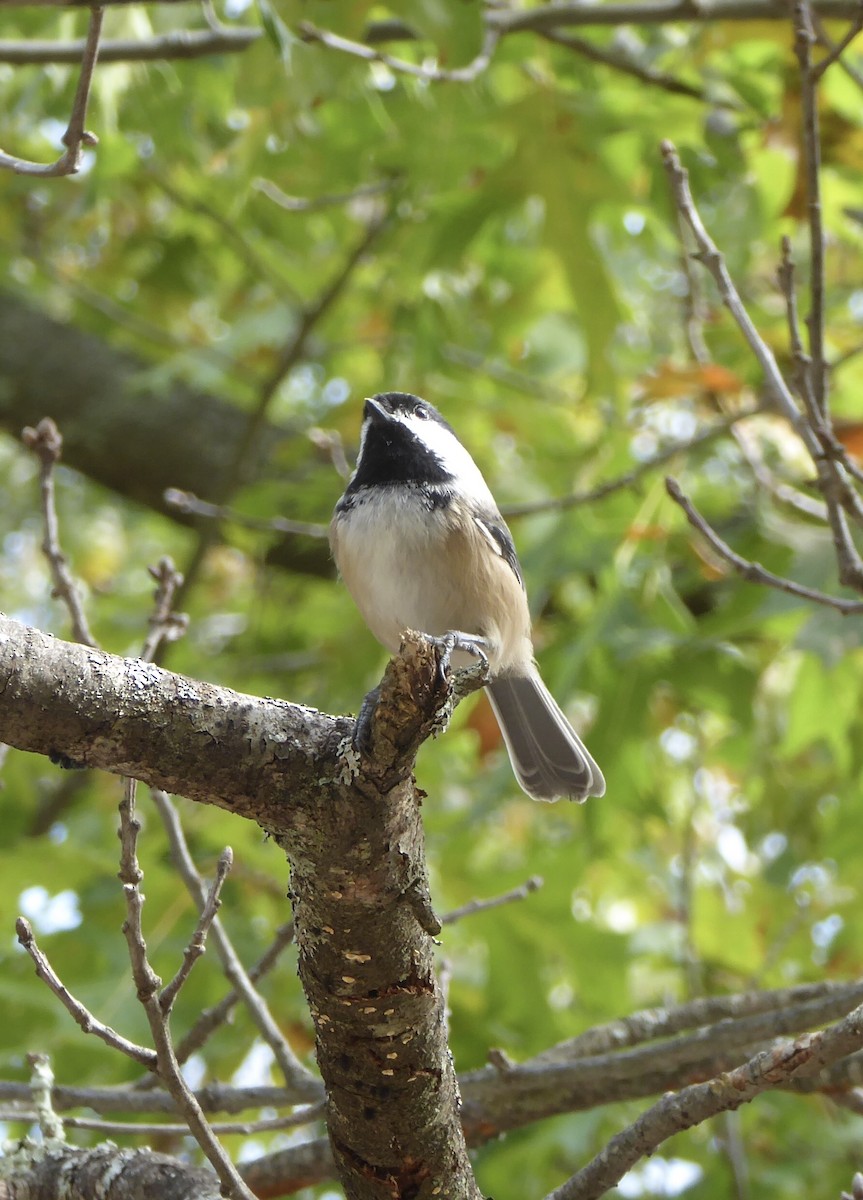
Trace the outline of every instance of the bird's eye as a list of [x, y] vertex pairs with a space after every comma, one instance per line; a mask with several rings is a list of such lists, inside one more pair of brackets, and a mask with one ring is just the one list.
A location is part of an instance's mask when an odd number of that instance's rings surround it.
[[415, 415], [418, 419], [425, 420], [429, 419], [429, 413], [427, 409], [422, 406], [418, 406], [415, 410]]

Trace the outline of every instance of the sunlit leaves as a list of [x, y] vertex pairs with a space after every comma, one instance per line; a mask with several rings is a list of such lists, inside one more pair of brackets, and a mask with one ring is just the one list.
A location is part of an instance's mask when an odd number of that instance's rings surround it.
[[[390, 221], [323, 318], [267, 410], [290, 434], [231, 501], [241, 515], [325, 522], [344, 481], [313, 427], [338, 435], [350, 463], [363, 395], [391, 386], [418, 391], [441, 404], [505, 505], [585, 492], [617, 478], [761, 398], [762, 377], [706, 276], [681, 245], [656, 147], [663, 136], [677, 141], [703, 216], [782, 367], [788, 367], [788, 329], [775, 281], [780, 236], [792, 236], [806, 315], [808, 263], [799, 160], [799, 101], [787, 22], [585, 31], [591, 41], [706, 89], [704, 101], [674, 94], [527, 34], [505, 40], [473, 84], [431, 83], [303, 39], [302, 20], [356, 41], [390, 10], [339, 0], [271, 4], [231, 7], [224, 21], [264, 26], [264, 35], [241, 56], [99, 68], [91, 123], [102, 139], [81, 177], [46, 185], [5, 177], [0, 233], [6, 285], [138, 357], [143, 379], [167, 388], [179, 376], [252, 412], [281, 351], [374, 219]], [[737, 552], [821, 590], [837, 587], [831, 545], [820, 523], [776, 500], [779, 484], [812, 498], [811, 471], [792, 433], [774, 417], [748, 423], [742, 447], [729, 432], [595, 500], [512, 521], [535, 617], [538, 661], [554, 692], [581, 729], [609, 779], [608, 797], [583, 806], [534, 806], [519, 794], [481, 702], [467, 703], [419, 759], [435, 906], [440, 911], [543, 874], [546, 886], [520, 903], [447, 928], [442, 951], [450, 963], [453, 1048], [460, 1066], [480, 1065], [493, 1045], [521, 1058], [602, 1020], [686, 996], [694, 976], [711, 991], [861, 973], [863, 826], [855, 815], [862, 779], [859, 624], [743, 582], [714, 557], [668, 501], [660, 475], [673, 472]], [[384, 658], [335, 578], [267, 567], [280, 539], [228, 521], [188, 600], [190, 635], [171, 649], [170, 666], [238, 688], [355, 712]], [[82, 926], [50, 937], [50, 954], [87, 1001], [132, 1036], [144, 1036], [128, 982], [115, 863], [115, 786], [12, 754], [3, 768], [2, 918], [9, 937], [18, 896], [30, 886], [77, 893]], [[134, 654], [146, 631], [149, 563], [167, 551], [186, 563], [194, 535], [64, 472], [57, 481], [65, 550], [88, 590], [88, 612], [106, 648]], [[863, 136], [859, 86], [837, 69], [827, 75], [822, 95], [831, 382], [846, 445], [858, 450], [863, 330], [859, 177]], [[761, 1100], [741, 1117], [754, 1191], [780, 1198], [841, 1191], [851, 1177], [846, 1124], [797, 1096]], [[252, 961], [285, 913], [286, 870], [280, 852], [224, 813], [186, 806], [194, 854], [207, 870], [227, 841], [236, 852], [223, 915]], [[10, 440], [1, 456], [0, 581], [3, 608], [63, 634], [66, 627], [40, 562], [35, 469]], [[555, 1185], [637, 1111], [628, 1106], [558, 1121], [482, 1151], [479, 1172], [489, 1191], [535, 1195]], [[23, 1050], [50, 1049], [60, 1081], [120, 1078], [126, 1065], [90, 1046], [43, 994], [8, 937], [0, 994], [21, 1018], [0, 1029], [5, 1071], [18, 1071]], [[75, 73], [58, 67], [4, 71], [4, 148], [47, 153], [67, 117]], [[395, 13], [421, 36], [382, 47], [418, 66], [461, 68], [479, 52], [481, 5], [453, 0], [413, 0]], [[165, 973], [174, 970], [194, 919], [144, 801], [148, 938]], [[704, 1169], [698, 1195], [728, 1196], [727, 1166], [713, 1132], [699, 1131], [674, 1148]], [[183, 26], [185, 9], [112, 10], [110, 35], [147, 36]], [[270, 990], [300, 1048], [310, 1032], [289, 956]], [[17, 9], [6, 37], [80, 34], [82, 17]], [[212, 1048], [211, 1071], [229, 1077], [249, 1050], [250, 1026], [243, 1016]], [[177, 1014], [180, 1026], [224, 989], [217, 970], [204, 960]], [[34, 421], [52, 408], [48, 395], [34, 397]]]

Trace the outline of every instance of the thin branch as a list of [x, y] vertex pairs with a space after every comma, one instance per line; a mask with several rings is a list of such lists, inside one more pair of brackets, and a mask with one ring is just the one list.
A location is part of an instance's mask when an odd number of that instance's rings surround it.
[[[533, 1061], [569, 1061], [672, 1036], [687, 1030], [727, 1023], [747, 1017], [776, 1012], [787, 1014], [799, 1006], [805, 1011], [804, 1023], [811, 1025], [839, 1016], [834, 1006], [845, 1004], [845, 1012], [863, 999], [863, 985], [856, 982], [849, 984], [818, 983], [798, 985], [791, 988], [741, 993], [722, 996], [702, 997], [669, 1008], [647, 1009], [617, 1020], [594, 1027], [541, 1053]], [[822, 1003], [826, 1006], [822, 1011], [818, 1006]]]
[[862, 1005], [833, 1026], [761, 1052], [739, 1067], [713, 1079], [665, 1096], [631, 1125], [611, 1140], [597, 1157], [548, 1196], [546, 1200], [595, 1200], [616, 1184], [644, 1155], [648, 1155], [672, 1135], [701, 1123], [720, 1112], [733, 1111], [765, 1091], [817, 1075], [823, 1068], [860, 1049], [863, 1044], [863, 1009]]
[[[251, 1121], [211, 1122], [210, 1127], [217, 1136], [236, 1135], [253, 1136], [258, 1134], [300, 1128], [323, 1119], [325, 1115], [325, 1103], [321, 1103], [305, 1106], [288, 1115]], [[169, 1136], [188, 1136], [189, 1129], [186, 1123], [133, 1122], [109, 1121], [97, 1118], [77, 1117], [56, 1118], [60, 1129], [83, 1129], [95, 1131], [108, 1135]], [[0, 1110], [0, 1122], [41, 1123], [39, 1111], [29, 1111], [25, 1109]]]
[[136, 780], [125, 779], [124, 794], [120, 807], [120, 835], [121, 849], [119, 877], [123, 885], [127, 914], [123, 927], [126, 938], [136, 991], [148, 1019], [156, 1053], [156, 1070], [175, 1100], [187, 1123], [189, 1129], [218, 1175], [224, 1195], [235, 1200], [254, 1200], [254, 1195], [244, 1182], [213, 1132], [193, 1092], [183, 1077], [174, 1052], [167, 1015], [162, 1006], [159, 993], [161, 982], [149, 963], [142, 927], [142, 913], [144, 898], [139, 886], [143, 875], [137, 859], [137, 838], [141, 826], [135, 814]]
[[843, 505], [863, 521], [863, 507], [836, 458], [827, 454], [818, 432], [800, 410], [771, 350], [755, 327], [728, 272], [725, 261], [702, 222], [689, 189], [688, 173], [682, 166], [673, 143], [665, 140], [661, 148], [675, 203], [693, 233], [698, 250], [697, 258], [714, 278], [721, 299], [728, 309], [762, 369], [769, 394], [778, 409], [792, 425], [806, 446], [818, 471], [819, 486], [826, 502], [840, 582], [857, 590], [863, 590], [863, 563], [852, 540]]
[[458, 908], [454, 909], [440, 918], [440, 922], [442, 926], [453, 924], [467, 917], [517, 901], [525, 899], [529, 895], [542, 887], [544, 882], [540, 876], [532, 876], [525, 883], [498, 896], [486, 899], [475, 899]]
[[824, 415], [827, 402], [828, 379], [824, 349], [825, 287], [824, 238], [820, 190], [821, 148], [818, 112], [817, 77], [813, 71], [812, 48], [815, 38], [808, 0], [794, 0], [795, 53], [798, 59], [801, 90], [802, 122], [802, 155], [805, 173], [810, 252], [810, 310], [806, 322], [809, 333], [811, 382], [817, 409]]
[[220, 893], [231, 867], [233, 860], [233, 853], [230, 847], [226, 847], [219, 858], [215, 877], [208, 893], [193, 935], [184, 952], [183, 960], [174, 977], [162, 990], [159, 1000], [163, 1012], [167, 1017], [171, 1012], [177, 996], [189, 975], [196, 961], [205, 952], [207, 935], [221, 904]]
[[303, 21], [297, 25], [298, 33], [303, 40], [322, 44], [326, 47], [369, 62], [381, 63], [394, 72], [408, 75], [430, 83], [444, 82], [463, 83], [473, 82], [489, 67], [499, 39], [499, 33], [491, 27], [486, 27], [480, 51], [470, 63], [461, 68], [449, 69], [418, 64], [389, 55], [365, 43], [354, 41], [327, 30], [323, 30], [309, 22]]
[[56, 161], [50, 164], [40, 164], [9, 155], [0, 150], [0, 168], [10, 169], [17, 174], [45, 177], [54, 177], [75, 174], [79, 170], [84, 146], [94, 146], [98, 144], [96, 136], [84, 128], [91, 85], [97, 58], [104, 13], [104, 7], [91, 7], [88, 30], [81, 60], [81, 68], [69, 122], [62, 139], [63, 144], [66, 148]]
[[832, 596], [774, 574], [758, 563], [745, 559], [739, 555], [724, 541], [698, 512], [673, 478], [667, 477], [665, 482], [668, 494], [683, 510], [689, 522], [705, 539], [714, 551], [747, 581], [769, 587], [805, 600], [832, 608], [844, 615], [863, 614], [863, 601], [854, 601]]
[[[694, 359], [703, 366], [712, 360], [704, 335], [704, 323], [707, 314], [702, 285], [702, 275], [693, 269], [694, 261], [689, 246], [691, 234], [679, 207], [676, 211], [676, 226], [681, 249], [680, 263], [687, 282], [686, 294], [683, 300], [683, 318], [687, 344]], [[744, 461], [750, 469], [757, 483], [773, 497], [821, 521], [827, 521], [827, 511], [824, 504], [775, 479], [764, 462], [757, 439], [743, 423], [737, 421], [730, 431]], [[721, 396], [715, 395], [716, 406], [722, 410]]]
[[[795, 285], [795, 268], [790, 239], [786, 235], [781, 242], [781, 259], [777, 274], [778, 285], [786, 303], [786, 315], [792, 358], [795, 370], [794, 379], [797, 392], [804, 404], [808, 420], [822, 447], [822, 457], [816, 461], [822, 494], [829, 495], [832, 484], [837, 481], [835, 464], [839, 463], [846, 473], [859, 481], [863, 481], [863, 472], [852, 459], [834, 433], [832, 419], [826, 405], [819, 405], [814, 389], [811, 357], [806, 352], [802, 343]], [[858, 493], [841, 481], [843, 485], [839, 499], [851, 514], [859, 520], [863, 519]]]
[[235, 510], [226, 505], [213, 504], [202, 500], [193, 493], [170, 487], [164, 494], [165, 503], [185, 514], [198, 516], [210, 520], [219, 520], [249, 529], [265, 532], [278, 532], [303, 536], [319, 539], [327, 539], [327, 525], [300, 522], [278, 517], [264, 519], [251, 517]]
[[108, 1026], [97, 1020], [82, 1003], [70, 993], [51, 966], [47, 958], [39, 948], [29, 922], [20, 916], [15, 923], [18, 941], [30, 956], [35, 966], [37, 975], [54, 993], [84, 1032], [98, 1037], [108, 1045], [126, 1055], [150, 1070], [155, 1069], [156, 1057], [153, 1051], [130, 1041]]
[[[813, 13], [813, 24], [820, 44], [828, 50], [828, 56], [833, 62], [833, 54], [837, 46], [827, 34], [823, 22], [817, 13]], [[839, 51], [838, 64], [847, 76], [859, 89], [863, 90], [863, 73], [849, 62], [847, 57]], [[822, 64], [823, 60], [818, 65], [819, 69]]]
[[539, 31], [539, 36], [549, 42], [562, 47], [591, 61], [636, 79], [641, 82], [664, 91], [714, 105], [721, 108], [739, 107], [728, 102], [718, 103], [710, 96], [705, 88], [686, 82], [657, 69], [646, 63], [641, 63], [633, 56], [617, 48], [606, 48], [598, 46], [590, 40], [549, 29]]
[[[218, 1003], [203, 1011], [193, 1025], [177, 1044], [175, 1050], [178, 1061], [182, 1063], [203, 1046], [211, 1035], [228, 1019], [235, 1006], [243, 998], [237, 988], [233, 988]], [[250, 983], [255, 984], [269, 972], [278, 960], [283, 950], [294, 941], [294, 926], [292, 920], [280, 926], [277, 930], [270, 945], [257, 963], [250, 968], [247, 973]]]
[[40, 480], [44, 529], [42, 551], [49, 564], [54, 585], [54, 595], [60, 598], [67, 607], [71, 619], [73, 636], [77, 642], [93, 647], [97, 644], [90, 630], [80, 595], [60, 546], [54, 487], [54, 468], [61, 456], [62, 438], [54, 421], [46, 416], [35, 428], [27, 426], [22, 432], [22, 441], [40, 460]]
[[714, 278], [722, 302], [728, 309], [763, 371], [768, 392], [777, 407], [800, 434], [813, 456], [819, 455], [821, 448], [814, 434], [801, 420], [801, 415], [773, 354], [758, 332], [747, 311], [727, 269], [724, 259], [701, 221], [689, 188], [688, 173], [681, 164], [675, 146], [666, 139], [660, 146], [676, 206], [692, 232], [698, 249], [696, 257]]
[[[287, 1085], [294, 1090], [298, 1098], [317, 1100], [322, 1090], [319, 1082], [300, 1062], [279, 1028], [263, 998], [253, 985], [220, 921], [214, 917], [210, 934], [227, 978], [240, 994], [263, 1039], [270, 1046]], [[169, 839], [172, 859], [196, 905], [202, 910], [206, 902], [206, 893], [200, 876], [190, 854], [176, 809], [165, 792], [155, 788], [151, 792]]]
[[686, 441], [674, 443], [659, 453], [645, 460], [625, 473], [594, 488], [549, 499], [518, 505], [510, 505], [502, 509], [503, 515], [510, 519], [551, 511], [560, 511], [595, 502], [638, 483], [643, 477], [677, 457], [708, 444], [722, 437], [737, 423], [763, 412], [763, 406], [754, 406], [734, 414], [702, 431]]
[[183, 583], [183, 575], [177, 570], [170, 556], [163, 556], [156, 566], [148, 567], [148, 572], [157, 583], [157, 588], [154, 594], [155, 606], [149, 620], [150, 629], [144, 643], [140, 657], [142, 661], [153, 662], [163, 641], [174, 641], [183, 636], [188, 628], [189, 620], [187, 614], [173, 612], [173, 601], [176, 593]]
[[[103, 1087], [84, 1087], [55, 1085], [53, 1092], [53, 1104], [58, 1111], [84, 1107], [103, 1113], [177, 1114], [178, 1106], [172, 1095], [166, 1089], [142, 1090], [135, 1086]], [[264, 1086], [240, 1087], [213, 1082], [196, 1090], [197, 1100], [205, 1112], [238, 1114], [247, 1110], [267, 1107], [274, 1108], [293, 1105], [294, 1101], [287, 1089], [270, 1085]], [[33, 1104], [29, 1083], [0, 1081], [0, 1102], [24, 1105]]]
[[[109, 39], [99, 42], [99, 63], [161, 61], [198, 58], [211, 55], [243, 52], [262, 37], [262, 30], [255, 28], [222, 29], [217, 30], [180, 30], [147, 39]], [[72, 64], [80, 62], [87, 44], [86, 39], [67, 41], [41, 40], [35, 39], [30, 41], [0, 40], [0, 63], [19, 65]]]
[[818, 82], [831, 65], [837, 62], [863, 29], [863, 3], [860, 8], [854, 20], [846, 33], [838, 43], [834, 43], [826, 33], [822, 21], [810, 9], [810, 15], [819, 43], [828, 49], [827, 55], [811, 68], [810, 72], [813, 82]]

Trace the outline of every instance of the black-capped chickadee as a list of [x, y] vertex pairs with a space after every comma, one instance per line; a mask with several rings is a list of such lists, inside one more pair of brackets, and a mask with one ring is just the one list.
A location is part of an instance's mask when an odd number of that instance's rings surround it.
[[330, 528], [330, 541], [336, 564], [370, 630], [389, 652], [397, 652], [403, 631], [410, 628], [436, 637], [453, 635], [455, 663], [470, 661], [466, 651], [483, 652], [491, 675], [487, 688], [519, 784], [533, 799], [550, 801], [562, 796], [579, 801], [605, 793], [604, 776], [544, 684], [534, 661], [528, 604], [512, 537], [476, 464], [436, 408], [414, 395], [396, 392], [376, 395], [365, 402], [357, 466], [336, 508]]

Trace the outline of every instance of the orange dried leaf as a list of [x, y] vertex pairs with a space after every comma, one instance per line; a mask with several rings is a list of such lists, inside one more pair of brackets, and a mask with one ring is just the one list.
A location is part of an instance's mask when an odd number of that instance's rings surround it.
[[479, 757], [483, 759], [499, 748], [502, 742], [502, 736], [489, 702], [484, 692], [480, 699], [471, 712], [466, 723], [467, 727], [473, 730], [478, 736], [479, 743], [478, 750]]
[[741, 390], [744, 382], [735, 373], [716, 363], [678, 365], [665, 360], [640, 381], [641, 399], [648, 403], [681, 398], [704, 392], [737, 395]]
[[834, 423], [834, 431], [837, 438], [849, 453], [856, 458], [863, 460], [863, 422], [857, 421], [843, 421]]

